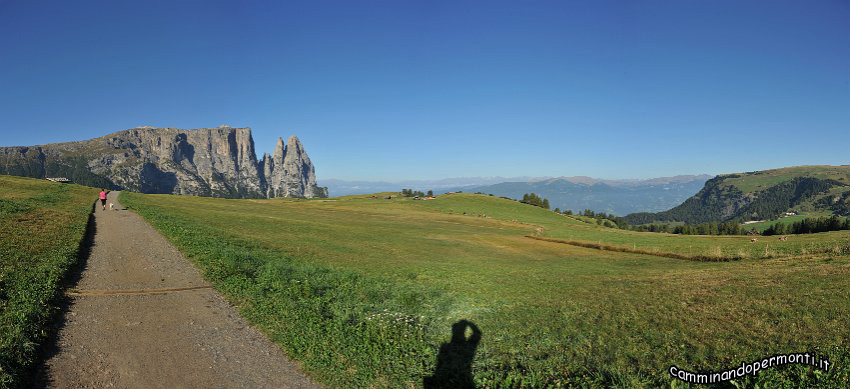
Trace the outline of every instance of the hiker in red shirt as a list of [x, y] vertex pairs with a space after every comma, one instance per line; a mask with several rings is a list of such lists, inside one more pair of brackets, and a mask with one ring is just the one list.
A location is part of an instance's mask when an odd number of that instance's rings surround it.
[[107, 193], [108, 193], [106, 189], [102, 189], [102, 190], [99, 194], [99, 198], [102, 205], [102, 210], [105, 210], [105, 206], [107, 198]]

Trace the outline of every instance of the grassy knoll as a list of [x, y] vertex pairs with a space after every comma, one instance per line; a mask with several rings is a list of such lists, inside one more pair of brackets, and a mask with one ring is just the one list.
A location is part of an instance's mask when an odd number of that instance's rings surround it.
[[[760, 386], [843, 386], [850, 380], [848, 351], [850, 258], [843, 256], [810, 256], [776, 259], [747, 259], [730, 262], [703, 262], [591, 249], [524, 238], [531, 234], [574, 237], [591, 241], [603, 239], [625, 245], [657, 245], [668, 250], [691, 246], [747, 245], [740, 238], [671, 236], [604, 229], [531, 206], [487, 196], [455, 194], [429, 201], [371, 199], [357, 196], [326, 200], [234, 200], [126, 193], [121, 201], [151, 222], [202, 268], [206, 276], [240, 306], [240, 310], [318, 379], [333, 387], [416, 387], [435, 370], [439, 345], [449, 340], [451, 324], [463, 319], [476, 323], [483, 333], [474, 361], [473, 373], [478, 385], [491, 387], [636, 386], [676, 386], [666, 371], [672, 363], [691, 370], [722, 370], [778, 353], [811, 351], [825, 354], [837, 368], [825, 373], [794, 365], [763, 371], [757, 377]], [[753, 386], [755, 379], [736, 382]], [[823, 233], [820, 239], [835, 238]]]
[[33, 361], [37, 345], [44, 335], [44, 326], [51, 313], [55, 295], [60, 281], [71, 264], [75, 261], [96, 193], [95, 189], [74, 185], [59, 184], [37, 179], [0, 176], [0, 387], [13, 386], [20, 383], [20, 375]]

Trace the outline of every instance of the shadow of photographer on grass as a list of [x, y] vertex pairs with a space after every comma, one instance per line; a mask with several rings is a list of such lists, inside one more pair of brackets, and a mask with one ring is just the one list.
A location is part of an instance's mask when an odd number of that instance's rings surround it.
[[[482, 336], [480, 329], [472, 322], [465, 320], [460, 320], [452, 325], [452, 336], [450, 342], [441, 344], [437, 358], [437, 363], [433, 376], [425, 377], [423, 384], [425, 389], [450, 388], [475, 388], [472, 372], [472, 364], [476, 350]], [[467, 338], [466, 334], [467, 328], [471, 328], [471, 335]]]

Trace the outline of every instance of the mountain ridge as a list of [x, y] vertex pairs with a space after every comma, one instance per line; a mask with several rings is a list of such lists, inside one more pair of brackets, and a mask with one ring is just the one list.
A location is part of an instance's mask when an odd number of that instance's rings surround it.
[[481, 176], [477, 177], [456, 177], [428, 180], [424, 179], [418, 180], [379, 180], [375, 181], [365, 180], [347, 180], [330, 178], [319, 180], [319, 185], [327, 187], [333, 196], [340, 196], [381, 192], [393, 192], [405, 188], [420, 190], [435, 190], [435, 191], [498, 183], [511, 180], [528, 180], [547, 179], [552, 177], [532, 177], [528, 176], [514, 177], [488, 176]]
[[697, 192], [710, 176], [704, 175], [686, 175], [645, 179], [621, 180], [597, 179], [584, 176], [547, 178], [543, 180], [520, 182], [505, 182], [491, 185], [456, 188], [446, 191], [458, 191], [479, 192], [519, 199], [526, 193], [534, 193], [549, 200], [551, 207], [576, 211], [587, 209], [620, 215], [641, 211], [659, 211], [668, 209], [680, 203]]
[[236, 198], [300, 197], [327, 197], [326, 190], [316, 184], [315, 170], [300, 141], [296, 136], [291, 136], [285, 146], [279, 137], [274, 156], [257, 160], [251, 129], [222, 126], [213, 128], [180, 129], [143, 126], [115, 132], [88, 140], [45, 144], [41, 145], [0, 147], [0, 174], [6, 174], [39, 178], [52, 177], [66, 177], [79, 184], [150, 193], [163, 193]]
[[623, 218], [630, 224], [645, 224], [659, 222], [682, 222], [692, 224], [715, 222], [762, 220], [774, 219], [785, 212], [826, 212], [845, 216], [850, 214], [850, 166], [808, 165], [749, 172], [719, 175], [707, 181], [704, 187], [696, 194], [677, 206], [663, 212], [649, 213], [632, 213]]
[[577, 184], [591, 185], [600, 184], [604, 184], [612, 186], [637, 186], [654, 184], [659, 185], [683, 182], [688, 182], [696, 180], [708, 180], [714, 176], [706, 174], [701, 174], [697, 175], [681, 175], [642, 179], [604, 179], [585, 176], [563, 176], [544, 179], [537, 181], [529, 181], [534, 182], [560, 180], [565, 180]]

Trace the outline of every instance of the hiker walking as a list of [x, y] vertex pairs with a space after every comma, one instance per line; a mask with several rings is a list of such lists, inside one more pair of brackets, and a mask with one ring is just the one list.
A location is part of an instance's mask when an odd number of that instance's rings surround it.
[[105, 210], [106, 206], [107, 195], [108, 191], [106, 189], [102, 189], [100, 193], [99, 194], [99, 199], [101, 203], [102, 207], [102, 210]]

